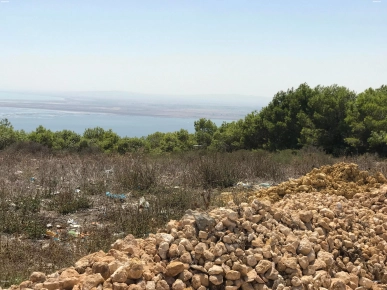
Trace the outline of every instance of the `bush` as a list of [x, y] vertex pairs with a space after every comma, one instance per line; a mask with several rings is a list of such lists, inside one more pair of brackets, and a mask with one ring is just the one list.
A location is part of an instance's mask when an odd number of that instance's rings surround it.
[[77, 211], [82, 209], [86, 209], [92, 207], [92, 203], [91, 201], [86, 195], [82, 194], [77, 194], [69, 192], [63, 192], [65, 193], [60, 193], [57, 195], [55, 197], [51, 202], [51, 206], [52, 210], [55, 210], [61, 214], [66, 214], [73, 213]]

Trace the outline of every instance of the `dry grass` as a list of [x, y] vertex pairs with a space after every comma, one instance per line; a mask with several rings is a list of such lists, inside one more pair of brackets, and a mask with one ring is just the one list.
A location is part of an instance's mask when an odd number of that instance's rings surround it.
[[[279, 183], [291, 177], [296, 178], [309, 172], [312, 168], [334, 163], [343, 159], [334, 159], [313, 148], [305, 149], [297, 152], [285, 151], [273, 154], [262, 151], [252, 152], [242, 151], [231, 153], [214, 153], [203, 151], [198, 151], [181, 154], [155, 156], [138, 154], [120, 156], [95, 153], [81, 155], [71, 154], [53, 154], [40, 148], [39, 150], [23, 151], [14, 150], [0, 152], [0, 237], [0, 287], [7, 287], [25, 280], [32, 271], [52, 272], [63, 267], [71, 265], [82, 256], [101, 249], [106, 251], [114, 240], [127, 234], [131, 233], [138, 237], [142, 237], [160, 228], [171, 219], [179, 219], [188, 208], [203, 208], [220, 205], [216, 197], [224, 188], [233, 186], [238, 182], [260, 182]], [[380, 171], [387, 175], [387, 163], [373, 156], [361, 156], [344, 160], [358, 163], [361, 169]], [[68, 218], [76, 219], [82, 226], [83, 238], [70, 236], [66, 228]], [[55, 239], [45, 237], [47, 223], [51, 223], [58, 235]], [[127, 198], [121, 201], [105, 196], [107, 191], [116, 194], [126, 194]], [[138, 207], [138, 199], [143, 196], [150, 203], [148, 208]], [[55, 228], [57, 224], [62, 228], [57, 231]]]

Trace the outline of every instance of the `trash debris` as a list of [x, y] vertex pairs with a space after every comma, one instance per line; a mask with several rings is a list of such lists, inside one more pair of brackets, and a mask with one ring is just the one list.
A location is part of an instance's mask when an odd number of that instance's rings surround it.
[[126, 195], [124, 194], [113, 194], [109, 192], [106, 192], [106, 196], [110, 198], [122, 200], [126, 199]]
[[75, 193], [80, 193], [81, 191], [81, 190], [77, 188], [76, 190], [75, 188]]
[[15, 172], [15, 176], [16, 175], [24, 174], [22, 173], [24, 172], [19, 170]]
[[78, 237], [80, 233], [76, 231], [72, 230], [70, 230], [69, 229], [68, 234], [74, 237]]
[[52, 224], [50, 223], [49, 223], [45, 226], [48, 228], [52, 228]]
[[104, 225], [98, 222], [92, 222], [91, 225], [96, 227], [99, 228], [103, 228], [104, 226]]
[[113, 237], [114, 236], [117, 238], [124, 238], [125, 237], [125, 233], [124, 232], [120, 232], [118, 233], [113, 233]]
[[70, 228], [79, 228], [81, 227], [74, 219], [70, 219], [66, 222], [68, 223]]
[[272, 185], [271, 184], [267, 183], [266, 183], [261, 183], [257, 186], [261, 187], [268, 188]]
[[36, 181], [35, 177], [31, 177], [30, 180], [32, 183]]
[[239, 182], [238, 181], [237, 186], [245, 188], [252, 188], [252, 184], [248, 183]]
[[58, 233], [56, 233], [50, 230], [46, 230], [46, 236], [53, 238], [58, 236]]
[[80, 231], [70, 230], [66, 233], [69, 235], [73, 237], [80, 238], [82, 239], [88, 237], [89, 235], [89, 233], [81, 233]]
[[107, 178], [109, 178], [109, 174], [113, 174], [113, 168], [110, 169], [106, 170], [105, 171], [106, 176], [107, 174]]
[[149, 208], [150, 205], [148, 201], [146, 201], [144, 197], [141, 197], [139, 200], [139, 208]]

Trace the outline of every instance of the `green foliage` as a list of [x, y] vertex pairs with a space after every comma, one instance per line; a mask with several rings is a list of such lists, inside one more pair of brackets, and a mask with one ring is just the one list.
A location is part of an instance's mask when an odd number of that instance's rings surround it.
[[216, 132], [217, 128], [216, 124], [210, 120], [208, 119], [202, 118], [197, 121], [194, 122], [195, 133], [195, 137], [198, 144], [206, 147], [210, 145], [212, 141], [214, 133]]
[[243, 135], [243, 120], [238, 120], [240, 121], [232, 122], [228, 123], [224, 122], [213, 135], [213, 139], [210, 147], [212, 150], [230, 152], [245, 148], [244, 147], [243, 140], [244, 140]]
[[133, 153], [136, 152], [140, 151], [141, 148], [144, 148], [145, 144], [145, 140], [142, 138], [132, 138], [124, 137], [126, 138], [121, 138], [117, 143], [117, 149], [118, 153], [123, 154], [124, 154], [127, 152]]
[[[112, 152], [116, 150], [117, 145], [120, 140], [120, 137], [110, 129], [106, 131], [102, 128], [98, 127], [97, 127], [90, 129], [86, 129], [83, 135], [83, 138], [88, 141], [88, 146], [94, 145], [99, 148], [103, 150], [105, 152]], [[85, 143], [82, 144], [85, 145]]]
[[246, 116], [241, 126], [243, 131], [242, 136], [244, 145], [246, 149], [260, 149], [264, 148], [268, 141], [269, 136], [267, 128], [265, 125], [266, 122], [259, 112], [255, 111]]
[[387, 127], [387, 86], [383, 86], [378, 89], [373, 89], [371, 88], [358, 95], [356, 99], [351, 103], [347, 112], [346, 122], [351, 129], [351, 135], [345, 140], [347, 144], [360, 153], [364, 153], [368, 151], [382, 153], [380, 154], [385, 154], [387, 145], [385, 136], [385, 132]]
[[25, 132], [23, 131], [15, 131], [13, 127], [6, 117], [5, 119], [0, 120], [0, 150], [1, 150], [17, 142], [19, 142], [25, 140]]
[[31, 132], [28, 136], [28, 140], [34, 142], [35, 142], [48, 147], [48, 148], [52, 148], [54, 143], [55, 137], [54, 133], [50, 130], [48, 130], [41, 125], [38, 127], [37, 127], [35, 131]]
[[300, 144], [305, 145], [318, 146], [323, 148], [327, 153], [339, 155], [345, 151], [346, 145], [345, 140], [350, 134], [350, 128], [345, 120], [348, 109], [348, 105], [356, 99], [356, 94], [344, 87], [335, 85], [327, 87], [318, 86], [314, 89], [315, 93], [308, 103], [309, 111], [308, 115], [302, 112], [299, 113], [298, 118], [299, 123], [303, 125], [299, 140]]
[[358, 95], [354, 92], [345, 87], [336, 85], [310, 87], [305, 83], [296, 88], [278, 92], [269, 104], [260, 111], [254, 111], [241, 120], [225, 123], [218, 127], [210, 119], [202, 118], [194, 122], [195, 133], [191, 134], [186, 130], [182, 129], [174, 132], [157, 132], [141, 138], [122, 138], [110, 129], [106, 130], [100, 127], [86, 129], [82, 136], [69, 130], [53, 132], [41, 126], [27, 135], [24, 131], [15, 131], [7, 119], [0, 120], [0, 150], [10, 146], [17, 148], [18, 144], [26, 144], [21, 146], [33, 147], [37, 144], [50, 150], [61, 150], [87, 152], [100, 151], [110, 153], [117, 152], [121, 154], [143, 152], [155, 154], [185, 152], [198, 148], [221, 152], [231, 152], [242, 149], [253, 150], [263, 149], [275, 152], [289, 149], [294, 150], [310, 146], [318, 148], [325, 152], [336, 156], [355, 153], [377, 153], [387, 157], [387, 86], [382, 86], [377, 89], [368, 89]]
[[60, 150], [66, 150], [75, 151], [79, 150], [79, 145], [81, 140], [81, 136], [78, 134], [72, 131], [68, 130], [61, 130], [63, 131], [58, 131], [54, 133], [54, 136], [53, 149]]
[[262, 128], [267, 134], [267, 140], [265, 144], [262, 144], [262, 147], [271, 151], [289, 149], [297, 149], [301, 147], [299, 141], [303, 125], [300, 121], [300, 116], [309, 114], [310, 109], [308, 103], [312, 97], [316, 94], [314, 90], [310, 88], [307, 84], [301, 84], [295, 91], [293, 88], [285, 92], [281, 91], [275, 95], [271, 103], [260, 112], [260, 116], [262, 117]]

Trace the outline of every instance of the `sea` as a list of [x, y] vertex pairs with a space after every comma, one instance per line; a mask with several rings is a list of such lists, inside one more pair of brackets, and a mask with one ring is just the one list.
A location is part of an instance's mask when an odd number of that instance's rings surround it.
[[[153, 116], [141, 115], [127, 115], [107, 113], [58, 110], [54, 110], [37, 108], [25, 108], [7, 107], [3, 100], [9, 100], [13, 101], [18, 100], [22, 101], [32, 96], [23, 93], [7, 92], [0, 92], [0, 120], [7, 118], [15, 130], [23, 130], [27, 132], [32, 132], [40, 125], [52, 131], [70, 130], [82, 135], [86, 129], [91, 128], [100, 127], [106, 130], [110, 129], [122, 137], [142, 137], [157, 132], [172, 132], [184, 129], [191, 133], [194, 133], [194, 122], [200, 118], [184, 117]], [[38, 102], [49, 102], [61, 99], [58, 97], [54, 97], [47, 95], [35, 94], [31, 97]], [[214, 123], [219, 126], [224, 122], [228, 122], [235, 121], [235, 119], [217, 118], [211, 119]]]
[[[22, 108], [0, 107], [0, 119], [8, 118], [8, 120], [16, 130], [23, 130], [27, 132], [33, 131], [40, 125], [52, 131], [60, 131], [65, 129], [73, 131], [79, 134], [83, 134], [86, 129], [91, 128], [100, 127], [106, 130], [110, 129], [122, 137], [142, 137], [157, 132], [173, 132], [182, 129], [186, 129], [189, 133], [194, 133], [194, 122], [198, 120], [197, 118], [182, 118], [164, 117], [120, 115], [99, 113], [79, 112], [71, 112], [54, 110], [34, 109]], [[224, 122], [230, 122], [234, 120], [225, 120], [213, 119], [212, 121], [219, 126]]]

